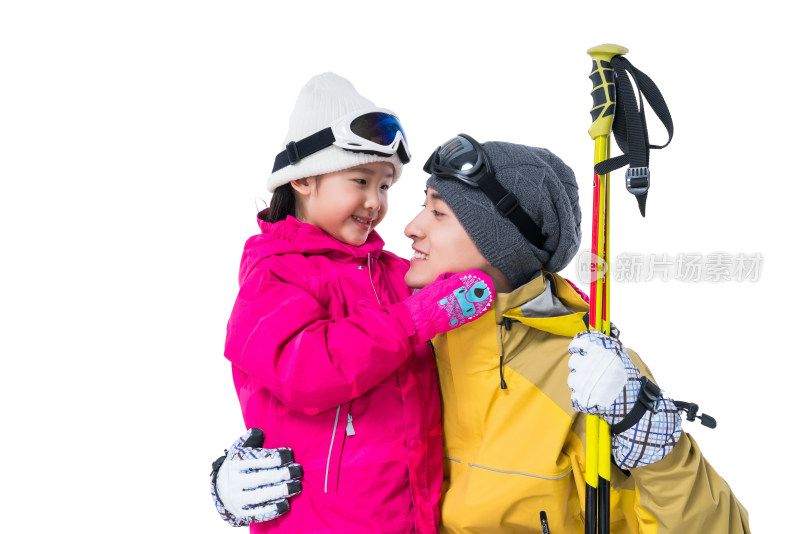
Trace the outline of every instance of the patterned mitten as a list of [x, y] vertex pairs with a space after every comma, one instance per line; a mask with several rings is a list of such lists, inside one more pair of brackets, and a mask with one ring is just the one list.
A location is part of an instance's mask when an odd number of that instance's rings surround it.
[[288, 498], [301, 492], [301, 484], [298, 479], [303, 475], [302, 467], [294, 462], [292, 450], [287, 448], [268, 449], [260, 448], [264, 441], [263, 431], [254, 427], [238, 439], [227, 452], [213, 463], [211, 490], [217, 510], [225, 521], [234, 526], [243, 526], [251, 523], [272, 520], [289, 511]]
[[572, 406], [576, 411], [599, 415], [611, 425], [619, 426], [639, 401], [642, 384], [646, 384], [645, 395], [648, 406], [639, 419], [633, 422], [628, 421], [620, 426], [632, 425], [613, 434], [612, 448], [619, 468], [629, 469], [650, 464], [663, 458], [673, 449], [681, 434], [681, 420], [679, 412], [672, 400], [664, 397], [663, 392], [653, 383], [642, 378], [640, 372], [633, 364], [623, 344], [618, 340], [594, 330], [587, 330], [576, 335], [568, 348], [570, 353], [569, 366], [571, 373], [566, 382], [572, 391]]
[[410, 296], [402, 302], [411, 314], [416, 332], [414, 342], [422, 342], [432, 339], [435, 335], [453, 330], [467, 322], [479, 318], [490, 309], [494, 298], [494, 288], [491, 278], [480, 270], [473, 269], [454, 275], [450, 273], [442, 274], [432, 283]]

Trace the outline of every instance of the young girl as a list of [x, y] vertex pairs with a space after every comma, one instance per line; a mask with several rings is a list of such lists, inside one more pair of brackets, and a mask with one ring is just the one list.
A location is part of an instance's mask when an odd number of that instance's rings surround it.
[[[274, 498], [269, 478], [251, 487], [259, 498], [252, 507], [243, 507], [225, 469], [214, 480], [218, 509], [233, 525], [251, 523], [251, 532], [436, 532], [442, 458], [439, 401], [434, 360], [425, 341], [482, 315], [492, 305], [492, 279], [477, 270], [442, 278], [412, 296], [403, 279], [409, 263], [383, 250], [383, 240], [373, 231], [386, 214], [389, 188], [398, 178], [410, 156], [398, 118], [359, 95], [348, 81], [329, 72], [311, 79], [301, 92], [292, 115], [285, 149], [278, 154], [267, 188], [274, 193], [269, 207], [257, 216], [262, 233], [250, 238], [245, 246], [239, 274], [240, 288], [228, 325], [225, 356], [231, 361], [234, 381], [247, 428], [263, 428], [264, 448], [291, 443], [304, 472], [302, 491], [292, 502], [292, 512], [267, 523], [254, 523], [280, 514], [288, 508], [265, 503]], [[282, 496], [298, 491], [290, 484]]]

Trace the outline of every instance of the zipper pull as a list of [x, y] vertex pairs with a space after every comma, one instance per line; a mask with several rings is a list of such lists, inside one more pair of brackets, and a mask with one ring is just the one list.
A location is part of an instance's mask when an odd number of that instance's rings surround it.
[[355, 435], [355, 432], [353, 424], [353, 420], [352, 416], [349, 412], [347, 416], [346, 434], [347, 436], [351, 436]]

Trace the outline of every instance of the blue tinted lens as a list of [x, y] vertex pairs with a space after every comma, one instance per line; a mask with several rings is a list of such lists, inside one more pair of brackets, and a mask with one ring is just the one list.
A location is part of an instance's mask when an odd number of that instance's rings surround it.
[[377, 112], [362, 115], [353, 120], [350, 125], [351, 131], [360, 137], [380, 145], [386, 146], [391, 145], [395, 138], [398, 130], [405, 140], [406, 136], [399, 121], [395, 116], [389, 114]]

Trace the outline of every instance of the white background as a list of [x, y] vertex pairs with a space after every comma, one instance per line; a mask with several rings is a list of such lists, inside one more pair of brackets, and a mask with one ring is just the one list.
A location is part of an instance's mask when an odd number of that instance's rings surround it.
[[[762, 253], [765, 261], [758, 282], [614, 284], [611, 316], [671, 396], [697, 402], [719, 420], [716, 431], [685, 424], [748, 509], [756, 532], [788, 532], [795, 524], [797, 349], [791, 337], [797, 329], [797, 72], [793, 17], [776, 2], [569, 3], [505, 2], [485, 2], [4, 2], [0, 11], [0, 281], [1, 531], [44, 532], [71, 526], [85, 532], [231, 532], [215, 513], [208, 492], [209, 463], [244, 430], [228, 366], [222, 354], [227, 318], [237, 290], [238, 261], [244, 240], [255, 231], [256, 199], [266, 199], [265, 180], [282, 142], [297, 92], [311, 75], [330, 70], [349, 78], [363, 95], [401, 115], [415, 157], [392, 192], [392, 210], [380, 229], [389, 249], [407, 257], [411, 248], [401, 229], [420, 207], [425, 178], [420, 167], [436, 144], [463, 130], [480, 140], [504, 140], [548, 147], [574, 168], [581, 185], [586, 249], [589, 241], [593, 145], [587, 134], [591, 104], [588, 47], [612, 41], [629, 47], [629, 59], [657, 82], [672, 111], [676, 131], [672, 145], [651, 155], [653, 178], [646, 219], [641, 218], [617, 171], [613, 176], [612, 253]], [[657, 142], [666, 136], [650, 114], [651, 138]]]

